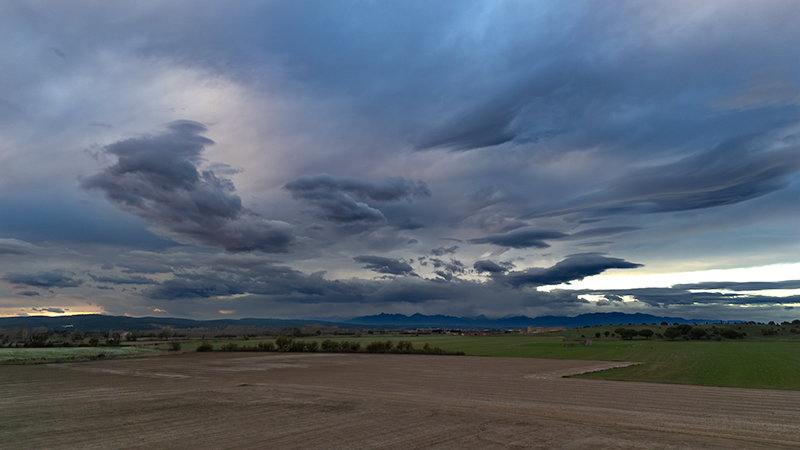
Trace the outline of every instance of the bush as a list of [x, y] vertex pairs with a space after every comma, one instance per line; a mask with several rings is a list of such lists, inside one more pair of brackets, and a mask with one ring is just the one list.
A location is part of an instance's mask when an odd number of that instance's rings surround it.
[[196, 351], [199, 352], [208, 352], [213, 350], [213, 346], [211, 343], [204, 341], [197, 347]]
[[276, 348], [275, 344], [271, 342], [260, 342], [257, 346], [260, 350], [269, 352], [273, 352], [277, 349]]
[[285, 336], [278, 336], [275, 342], [278, 351], [282, 352], [286, 352], [291, 351], [293, 340]]
[[229, 344], [222, 345], [220, 348], [221, 351], [238, 351], [238, 344], [234, 343], [227, 343]]
[[171, 341], [170, 344], [170, 348], [167, 350], [172, 351], [178, 351], [181, 349], [181, 345], [180, 342], [176, 341]]

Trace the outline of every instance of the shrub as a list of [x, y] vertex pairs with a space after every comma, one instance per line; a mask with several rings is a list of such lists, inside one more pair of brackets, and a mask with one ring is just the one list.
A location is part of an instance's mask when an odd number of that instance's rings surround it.
[[725, 329], [727, 330], [723, 330], [720, 334], [723, 338], [730, 339], [736, 339], [740, 337], [742, 337], [739, 332], [736, 331], [732, 329]]
[[178, 351], [181, 349], [181, 345], [180, 342], [176, 341], [171, 341], [170, 344], [170, 348], [167, 350], [172, 351]]
[[235, 343], [227, 343], [229, 344], [222, 345], [220, 348], [221, 351], [238, 351], [238, 345]]
[[197, 347], [196, 351], [199, 352], [205, 352], [212, 351], [213, 349], [213, 345], [209, 342], [204, 341]]
[[260, 350], [269, 352], [273, 352], [277, 349], [276, 348], [275, 344], [271, 342], [260, 342], [257, 346]]
[[396, 344], [396, 349], [394, 350], [398, 353], [412, 353], [414, 349], [413, 347], [413, 343], [410, 341], [400, 341]]
[[329, 339], [327, 339], [322, 342], [321, 346], [321, 350], [324, 352], [338, 352], [342, 351], [341, 346], [340, 344]]
[[285, 336], [278, 336], [275, 342], [278, 351], [283, 352], [291, 351], [293, 340]]
[[125, 335], [126, 342], [127, 341], [135, 341], [138, 339], [139, 335], [138, 331], [137, 330], [133, 330], [129, 332]]

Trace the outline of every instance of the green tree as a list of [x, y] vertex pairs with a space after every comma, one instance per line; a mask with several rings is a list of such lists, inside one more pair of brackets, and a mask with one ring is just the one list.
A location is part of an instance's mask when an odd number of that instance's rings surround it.
[[605, 338], [606, 337], [609, 337], [610, 333], [607, 329], [604, 333]]
[[137, 330], [133, 330], [129, 332], [128, 332], [125, 337], [126, 341], [135, 341], [137, 340], [139, 336], [139, 332]]
[[652, 330], [648, 329], [643, 329], [638, 332], [638, 335], [645, 337], [646, 339], [650, 339], [654, 334], [654, 332]]
[[164, 327], [161, 331], [159, 335], [160, 339], [168, 339], [173, 336], [173, 330], [169, 327]]
[[664, 335], [665, 337], [671, 340], [673, 340], [682, 335], [681, 331], [678, 328], [674, 327], [669, 327], [665, 330]]
[[697, 340], [702, 339], [705, 335], [706, 337], [706, 331], [701, 328], [697, 327], [691, 329], [689, 333], [691, 339], [695, 339]]

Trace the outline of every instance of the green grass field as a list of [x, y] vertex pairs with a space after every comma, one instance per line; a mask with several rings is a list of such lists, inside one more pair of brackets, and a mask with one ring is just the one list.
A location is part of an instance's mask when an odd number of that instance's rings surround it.
[[76, 347], [70, 348], [52, 347], [50, 348], [0, 348], [0, 364], [21, 364], [44, 363], [77, 361], [81, 361], [105, 358], [126, 357], [155, 352], [151, 350], [129, 347]]
[[[362, 348], [369, 342], [380, 340], [410, 340], [419, 348], [425, 343], [447, 350], [460, 350], [474, 356], [493, 356], [643, 362], [642, 365], [582, 375], [576, 377], [612, 380], [754, 388], [800, 390], [800, 341], [793, 337], [749, 340], [695, 341], [650, 339], [621, 340], [610, 338], [593, 339], [593, 346], [579, 345], [580, 340], [563, 340], [580, 337], [581, 329], [548, 335], [529, 335], [511, 334], [492, 336], [451, 336], [445, 335], [336, 337], [337, 341], [361, 342]], [[217, 349], [224, 343], [235, 342], [241, 345], [255, 345], [261, 340], [253, 339], [246, 341], [212, 341]], [[187, 344], [183, 347], [189, 349], [197, 345]]]

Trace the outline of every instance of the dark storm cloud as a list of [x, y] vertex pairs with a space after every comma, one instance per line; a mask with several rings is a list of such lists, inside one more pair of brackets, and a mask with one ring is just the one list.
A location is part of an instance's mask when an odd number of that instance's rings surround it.
[[567, 234], [556, 231], [527, 228], [516, 230], [502, 234], [494, 234], [481, 238], [470, 239], [469, 242], [475, 244], [491, 244], [501, 246], [516, 248], [537, 248], [542, 249], [550, 247], [544, 240], [552, 240], [564, 238]]
[[354, 258], [355, 261], [359, 263], [364, 264], [363, 268], [384, 274], [395, 275], [414, 275], [413, 269], [414, 268], [407, 263], [397, 259], [382, 257], [378, 256], [362, 255]]
[[142, 285], [153, 284], [158, 284], [157, 280], [153, 280], [142, 276], [120, 277], [98, 276], [93, 275], [89, 274], [90, 278], [96, 282], [101, 283], [124, 284]]
[[29, 291], [21, 291], [13, 293], [16, 295], [32, 297], [33, 296], [40, 296], [40, 293], [36, 291], [32, 291], [28, 290]]
[[559, 215], [578, 212], [598, 215], [660, 213], [703, 209], [740, 203], [760, 197], [785, 188], [789, 185], [791, 176], [800, 171], [800, 137], [790, 136], [776, 149], [770, 148], [776, 144], [762, 136], [749, 138], [737, 139], [721, 144], [714, 149], [685, 157], [676, 162], [628, 172], [624, 176], [612, 181], [602, 191], [576, 200], [582, 205], [535, 215]]
[[519, 249], [532, 247], [542, 249], [550, 247], [550, 244], [546, 243], [545, 240], [563, 240], [568, 241], [610, 236], [626, 233], [639, 230], [641, 228], [629, 227], [608, 227], [604, 228], [594, 228], [571, 234], [550, 230], [544, 230], [533, 228], [523, 228], [500, 234], [493, 234], [480, 238], [470, 239], [469, 242], [475, 244], [491, 244], [499, 246], [510, 247]]
[[442, 246], [442, 247], [435, 248], [431, 250], [431, 254], [435, 256], [443, 256], [447, 254], [455, 254], [459, 248], [459, 246], [455, 246], [447, 247]]
[[473, 267], [476, 271], [481, 272], [487, 272], [492, 274], [501, 273], [506, 273], [509, 269], [500, 265], [489, 260], [479, 260], [474, 263]]
[[64, 314], [66, 311], [64, 309], [55, 307], [48, 307], [44, 308], [31, 308], [35, 311], [43, 312], [47, 312], [59, 314]]
[[327, 174], [320, 174], [313, 176], [302, 176], [286, 184], [284, 188], [290, 192], [293, 198], [303, 200], [315, 206], [317, 217], [339, 224], [364, 223], [376, 223], [385, 222], [386, 218], [381, 211], [367, 204], [366, 201], [379, 202], [392, 202], [403, 200], [410, 202], [415, 198], [431, 197], [431, 193], [424, 182], [420, 181], [415, 182], [399, 177], [378, 181], [370, 181], [347, 177], [338, 178]]
[[74, 278], [74, 274], [64, 271], [52, 271], [48, 272], [25, 273], [15, 272], [7, 272], [0, 277], [1, 280], [14, 285], [19, 285], [35, 287], [49, 288], [58, 287], [56, 288], [78, 287], [84, 283], [81, 279]]
[[631, 263], [619, 258], [608, 257], [598, 253], [585, 253], [567, 256], [567, 258], [548, 268], [532, 268], [524, 271], [510, 272], [505, 275], [496, 275], [492, 278], [499, 282], [507, 284], [513, 287], [553, 285], [578, 281], [590, 276], [597, 275], [611, 269], [630, 269], [644, 267], [640, 264]]
[[127, 139], [104, 147], [103, 152], [117, 157], [118, 161], [101, 172], [81, 180], [81, 184], [85, 189], [101, 191], [112, 204], [157, 225], [160, 233], [178, 241], [185, 241], [222, 248], [232, 252], [257, 251], [276, 253], [286, 252], [293, 238], [293, 229], [287, 223], [265, 220], [244, 207], [231, 181], [217, 176], [210, 170], [199, 172], [198, 167], [204, 147], [214, 142], [200, 135], [208, 128], [194, 121], [182, 120], [167, 124], [168, 131], [159, 135]]

